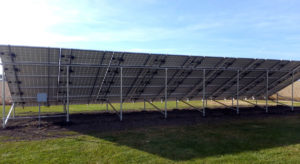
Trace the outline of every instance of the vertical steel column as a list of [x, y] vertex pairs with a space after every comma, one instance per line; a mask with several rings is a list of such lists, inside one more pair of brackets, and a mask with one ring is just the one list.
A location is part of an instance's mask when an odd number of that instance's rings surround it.
[[268, 85], [269, 81], [268, 83], [269, 77], [269, 70], [267, 70], [266, 73], [266, 113], [268, 113], [268, 88], [269, 90]]
[[292, 73], [292, 108], [291, 108], [293, 112], [294, 110], [294, 70]]
[[168, 78], [167, 80], [167, 74], [168, 70], [169, 69], [165, 68], [165, 115], [164, 116], [166, 120], [167, 116], [167, 82]]
[[5, 115], [5, 80], [6, 82], [5, 78], [4, 65], [2, 65], [2, 102], [3, 114], [2, 118], [3, 116], [2, 120], [3, 118], [3, 125], [2, 125], [4, 129], [5, 127], [5, 118], [6, 120]]
[[176, 109], [178, 109], [178, 100], [176, 96]]
[[205, 76], [206, 72], [204, 68], [203, 71], [203, 80], [202, 78], [203, 82], [202, 81], [203, 85], [203, 96], [202, 94], [203, 97], [202, 98], [203, 102], [202, 100], [203, 113], [203, 117], [205, 117], [205, 102], [206, 96], [205, 98], [206, 94], [205, 96], [206, 89], [205, 91], [206, 84], [205, 86], [206, 81], [205, 80]]
[[236, 98], [237, 104], [236, 111], [238, 115], [239, 113], [239, 70], [237, 70], [237, 93]]
[[123, 67], [120, 67], [120, 121], [122, 121], [122, 112], [123, 98], [123, 94], [122, 96], [123, 92]]
[[67, 66], [67, 112], [66, 110], [67, 113], [66, 122], [69, 122], [69, 66]]
[[232, 108], [234, 105], [234, 97], [232, 97]]

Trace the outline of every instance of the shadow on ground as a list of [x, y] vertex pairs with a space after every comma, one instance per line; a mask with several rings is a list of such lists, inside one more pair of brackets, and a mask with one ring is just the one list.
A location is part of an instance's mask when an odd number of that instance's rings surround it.
[[[6, 130], [0, 130], [4, 133], [14, 136], [29, 135], [28, 138], [35, 139], [37, 134], [40, 139], [47, 138], [47, 135], [43, 136], [44, 133], [55, 131], [70, 131], [103, 139], [117, 144], [126, 146], [176, 161], [182, 161], [213, 156], [241, 153], [248, 151], [255, 151], [275, 147], [297, 144], [300, 142], [300, 108], [295, 108], [295, 112], [291, 112], [289, 108], [281, 106], [279, 107], [270, 107], [267, 115], [264, 110], [257, 108], [241, 108], [240, 115], [236, 115], [235, 111], [227, 109], [215, 109], [207, 110], [207, 117], [203, 118], [201, 113], [195, 110], [173, 110], [168, 112], [168, 118], [164, 119], [162, 115], [158, 112], [153, 111], [135, 112], [125, 112], [123, 116], [124, 120], [120, 122], [116, 114], [110, 113], [96, 113], [74, 114], [70, 116], [71, 123], [66, 124], [63, 118], [44, 118], [40, 129], [37, 128], [37, 121], [25, 122], [21, 122], [24, 120], [13, 121]], [[52, 137], [60, 137], [59, 135]]]

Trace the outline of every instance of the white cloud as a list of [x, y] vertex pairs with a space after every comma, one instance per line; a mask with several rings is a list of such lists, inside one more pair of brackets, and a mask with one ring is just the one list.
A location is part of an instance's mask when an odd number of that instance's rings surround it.
[[71, 42], [86, 41], [90, 38], [77, 34], [68, 34], [68, 35], [58, 32], [59, 28], [63, 28], [68, 25], [74, 23], [83, 24], [81, 23], [90, 24], [100, 23], [95, 19], [101, 16], [106, 16], [109, 12], [118, 13], [102, 1], [97, 1], [97, 4], [102, 5], [101, 10], [92, 9], [88, 9], [90, 4], [84, 1], [76, 2], [75, 6], [73, 1], [66, 2], [56, 1], [50, 1], [29, 0], [25, 1], [19, 0], [11, 0], [9, 1], [1, 1], [0, 4], [1, 8], [0, 13], [0, 19], [1, 23], [0, 30], [0, 44], [36, 45], [39, 46], [43, 45], [50, 46], [57, 46], [63, 42]]
[[[290, 13], [282, 13], [277, 14], [269, 11], [250, 9], [246, 11], [230, 11], [201, 13], [201, 11], [194, 12], [190, 11], [173, 12], [175, 3], [162, 11], [155, 7], [155, 12], [148, 14], [149, 11], [140, 11], [144, 9], [154, 10], [152, 5], [161, 6], [161, 1], [155, 0], [143, 0], [138, 2], [131, 0], [122, 0], [117, 3], [107, 0], [91, 1], [79, 0], [75, 2], [70, 0], [63, 1], [55, 0], [47, 0], [43, 1], [33, 0], [22, 1], [12, 0], [8, 1], [0, 1], [0, 19], [1, 23], [0, 30], [0, 44], [9, 44], [62, 47], [66, 45], [69, 47], [91, 48], [96, 45], [102, 45], [118, 49], [127, 46], [129, 51], [138, 51], [159, 53], [160, 51], [165, 53], [172, 52], [200, 54], [210, 54], [220, 53], [220, 55], [230, 52], [234, 55], [235, 47], [240, 52], [248, 52], [253, 51], [263, 44], [266, 48], [268, 43], [274, 44], [278, 47], [268, 47], [274, 49], [281, 46], [292, 47], [297, 47], [290, 45], [298, 44], [299, 38], [297, 34], [299, 33], [299, 18], [294, 12]], [[150, 47], [157, 49], [143, 49], [148, 42]], [[274, 37], [279, 38], [276, 43]], [[221, 52], [218, 47], [223, 47]], [[288, 44], [283, 42], [288, 40]], [[138, 45], [143, 45], [143, 47], [138, 47]]]
[[54, 25], [63, 22], [63, 19], [57, 15], [53, 14], [57, 11], [49, 6], [43, 1], [38, 1], [34, 0], [28, 1], [15, 1], [1, 1], [0, 4], [1, 8], [0, 13], [0, 18], [2, 23], [0, 27], [0, 44], [38, 44], [36, 45], [44, 44], [53, 43], [56, 36], [49, 32], [49, 28]]
[[[122, 12], [119, 8], [116, 8], [106, 1], [76, 1], [76, 4], [72, 1], [45, 1], [31, 0], [25, 1], [12, 0], [8, 1], [1, 1], [0, 4], [2, 7], [0, 11], [0, 17], [2, 24], [0, 27], [0, 44], [34, 45], [37, 46], [60, 46], [61, 43], [68, 42], [141, 42], [167, 39], [180, 38], [190, 34], [191, 31], [201, 30], [220, 26], [220, 23], [200, 23], [177, 28], [153, 26], [148, 27], [144, 25], [130, 26], [133, 22], [127, 22], [121, 19], [117, 19]], [[156, 0], [145, 0], [139, 3], [151, 4], [156, 3]], [[72, 29], [72, 24], [78, 28], [72, 33], [68, 33], [68, 28]], [[68, 34], [60, 31], [67, 31]], [[111, 26], [116, 28], [108, 28]], [[86, 28], [85, 30], [80, 28]]]

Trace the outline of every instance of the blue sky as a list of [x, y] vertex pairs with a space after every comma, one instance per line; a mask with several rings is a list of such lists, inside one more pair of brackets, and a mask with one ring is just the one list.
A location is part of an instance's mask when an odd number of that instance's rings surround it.
[[0, 18], [1, 22], [0, 31], [0, 44], [61, 47], [88, 49], [143, 52], [212, 56], [241, 57], [300, 60], [300, 0], [294, 0], [124, 0], [116, 1], [110, 0], [58, 1], [54, 0], [38, 1], [33, 0], [23, 1], [0, 1]]

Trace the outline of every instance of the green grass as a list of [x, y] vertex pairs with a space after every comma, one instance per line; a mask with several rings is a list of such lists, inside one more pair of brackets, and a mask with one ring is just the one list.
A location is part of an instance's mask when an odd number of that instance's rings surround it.
[[192, 126], [162, 127], [140, 129], [124, 131], [100, 133], [96, 132], [83, 133], [73, 132], [79, 134], [68, 137], [35, 141], [6, 141], [8, 137], [0, 136], [0, 163], [300, 163], [300, 116], [282, 116], [282, 117], [259, 119], [246, 119], [219, 121], [212, 123], [204, 123]]
[[[95, 131], [83, 132], [70, 131], [56, 132], [69, 137], [28, 141], [10, 141], [12, 136], [6, 136], [0, 133], [0, 163], [284, 163], [300, 163], [300, 116], [284, 116], [274, 118], [243, 120], [230, 120], [205, 123], [193, 126], [163, 127], [149, 128], [115, 132], [99, 133]], [[70, 113], [102, 111], [107, 109], [105, 104], [86, 104], [84, 105], [70, 105]], [[32, 115], [37, 114], [37, 107], [26, 107], [24, 108], [16, 107], [16, 115]], [[143, 103], [123, 103], [124, 111], [129, 110], [143, 110]], [[42, 107], [42, 112], [47, 113], [55, 113], [62, 112], [62, 106], [52, 106], [50, 107]], [[191, 104], [197, 107], [201, 107], [201, 101], [190, 101]], [[175, 108], [175, 102], [169, 101], [168, 105], [169, 110]], [[191, 108], [183, 103], [179, 103], [179, 109]], [[208, 107], [222, 107], [209, 101], [208, 101]], [[155, 102], [158, 107], [163, 108], [165, 103]], [[148, 103], [147, 110], [155, 110]], [[221, 102], [231, 105], [231, 101], [227, 100]], [[262, 100], [257, 103], [264, 105], [265, 101]], [[118, 110], [119, 104], [113, 104]], [[270, 102], [270, 105], [275, 105], [275, 103]], [[299, 102], [294, 105], [300, 106]], [[241, 102], [242, 106], [247, 104]], [[7, 106], [7, 113], [10, 106]]]
[[[106, 104], [82, 104], [80, 105], [70, 105], [69, 109], [70, 113], [95, 112], [96, 111], [105, 111], [106, 109]], [[38, 107], [36, 106], [25, 106], [24, 108], [20, 107], [16, 107], [15, 112], [16, 116], [33, 115], [37, 115], [38, 113]], [[132, 103], [130, 102], [125, 102], [127, 103], [123, 103], [123, 111], [139, 111], [143, 110], [144, 106], [143, 102]], [[63, 106], [59, 105], [53, 105], [49, 107], [43, 106], [41, 106], [41, 110], [42, 114], [47, 113], [63, 113]], [[208, 100], [208, 104], [207, 104], [209, 108], [223, 107], [225, 107], [221, 105], [214, 102], [210, 100]], [[168, 110], [175, 109], [176, 107], [176, 102], [174, 101], [168, 101], [167, 105], [168, 109]], [[202, 101], [189, 101], [190, 104], [198, 108], [202, 108]], [[181, 109], [191, 109], [191, 107], [181, 102], [178, 103], [178, 108]], [[153, 102], [156, 106], [162, 109], [164, 109], [164, 102]], [[230, 106], [232, 105], [231, 100], [222, 100], [221, 102], [226, 104]], [[146, 103], [146, 110], [155, 110], [155, 108], [150, 105]], [[239, 101], [239, 105], [242, 106], [251, 106], [251, 105], [242, 101]], [[264, 100], [259, 100], [257, 104], [262, 106], [266, 105]], [[119, 103], [113, 103], [113, 105], [117, 110], [121, 109]], [[8, 104], [6, 107], [6, 115], [9, 111], [10, 107]], [[291, 105], [291, 102], [285, 101], [279, 101], [286, 104]], [[296, 106], [300, 106], [300, 102], [295, 102], [294, 105]], [[271, 101], [269, 101], [269, 105], [275, 105], [275, 103]], [[2, 110], [0, 113], [0, 117], [2, 117]], [[249, 100], [250, 102], [255, 103], [255, 101]], [[108, 110], [112, 110], [110, 106]], [[236, 102], [233, 104], [236, 105]]]

